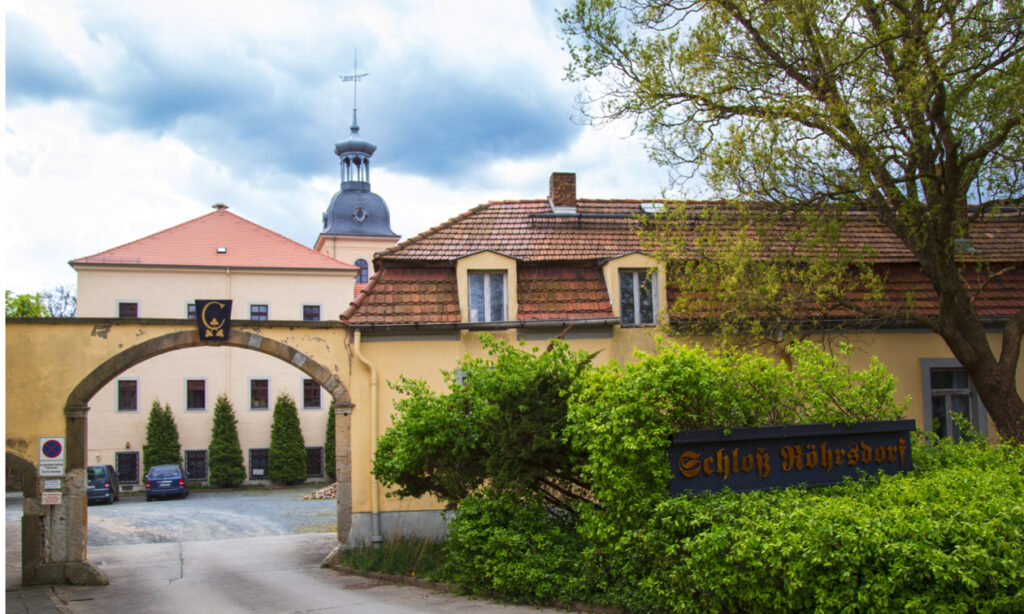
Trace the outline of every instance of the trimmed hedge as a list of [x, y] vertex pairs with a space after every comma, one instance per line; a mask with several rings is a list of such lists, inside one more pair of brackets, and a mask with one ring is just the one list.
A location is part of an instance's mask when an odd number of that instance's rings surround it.
[[793, 488], [763, 492], [726, 492], [662, 500], [628, 528], [610, 525], [601, 510], [590, 509], [578, 523], [548, 513], [542, 505], [505, 498], [465, 500], [453, 524], [448, 546], [450, 575], [470, 591], [485, 594], [499, 593], [512, 600], [536, 603], [582, 601], [640, 612], [1024, 612], [1024, 447], [942, 441], [930, 447], [915, 445], [916, 473], [898, 476], [879, 476], [822, 489]]

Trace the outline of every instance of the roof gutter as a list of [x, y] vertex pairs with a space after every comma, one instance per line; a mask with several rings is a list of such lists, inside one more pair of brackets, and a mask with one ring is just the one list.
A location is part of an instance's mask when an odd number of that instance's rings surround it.
[[369, 323], [365, 324], [347, 323], [342, 323], [355, 331], [380, 332], [439, 331], [464, 330], [477, 330], [486, 331], [493, 330], [555, 328], [568, 326], [581, 327], [613, 326], [620, 324], [620, 318], [606, 318], [570, 319], [525, 321], [521, 320], [497, 322], [475, 323], [457, 322], [435, 323], [411, 323], [381, 324]]

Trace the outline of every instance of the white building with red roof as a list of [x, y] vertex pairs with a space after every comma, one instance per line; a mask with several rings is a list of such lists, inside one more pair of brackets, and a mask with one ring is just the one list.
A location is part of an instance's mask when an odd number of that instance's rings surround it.
[[[213, 212], [140, 239], [69, 263], [78, 273], [78, 318], [194, 319], [196, 299], [232, 299], [232, 320], [292, 321], [298, 326], [310, 321], [336, 320], [352, 298], [359, 267], [330, 257], [247, 220], [218, 204]], [[170, 405], [177, 424], [188, 472], [195, 479], [206, 479], [214, 403], [218, 395], [226, 394], [235, 411], [249, 481], [264, 480], [274, 401], [283, 392], [296, 401], [307, 452], [307, 471], [311, 479], [324, 478], [324, 447], [329, 397], [319, 386], [291, 366], [263, 354], [224, 347], [196, 347], [155, 357], [126, 371], [101, 390], [91, 402], [88, 463], [115, 465], [125, 484], [142, 484], [142, 454], [149, 411], [154, 400]]]

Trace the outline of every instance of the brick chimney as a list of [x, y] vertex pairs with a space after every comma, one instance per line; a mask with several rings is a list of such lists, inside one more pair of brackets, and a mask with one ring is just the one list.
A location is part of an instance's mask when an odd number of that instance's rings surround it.
[[575, 173], [567, 172], [553, 172], [550, 177], [549, 190], [549, 202], [553, 213], [557, 215], [576, 215], [577, 211], [576, 206], [576, 177]]

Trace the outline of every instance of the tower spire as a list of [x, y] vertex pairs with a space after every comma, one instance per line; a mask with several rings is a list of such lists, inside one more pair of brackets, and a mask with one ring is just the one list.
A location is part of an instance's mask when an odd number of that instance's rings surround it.
[[358, 73], [358, 59], [357, 50], [354, 50], [354, 69], [352, 74], [339, 76], [343, 82], [353, 82], [353, 115], [352, 124], [350, 128], [352, 135], [358, 135], [359, 129], [357, 118], [357, 94], [358, 82], [362, 79], [368, 76], [368, 73]]

